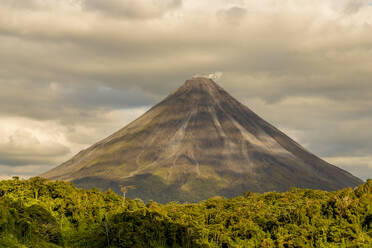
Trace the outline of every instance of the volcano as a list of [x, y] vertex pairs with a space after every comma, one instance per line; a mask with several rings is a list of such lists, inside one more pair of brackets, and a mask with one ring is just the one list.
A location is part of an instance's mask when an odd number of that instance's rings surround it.
[[260, 192], [277, 191], [285, 191], [292, 187], [318, 189], [331, 191], [347, 187], [355, 187], [363, 182], [359, 179], [341, 169], [328, 163], [311, 153], [235, 99], [211, 79], [200, 77], [188, 80], [178, 89], [137, 119], [119, 131], [76, 155], [72, 159], [41, 175], [49, 179], [70, 181], [79, 187], [88, 188], [95, 187], [105, 189], [111, 188], [119, 193], [120, 185], [134, 185], [135, 189], [130, 190], [126, 196], [133, 198], [140, 198], [145, 201], [154, 200], [162, 203], [170, 201], [194, 202], [218, 195], [228, 197], [240, 195], [246, 191]]

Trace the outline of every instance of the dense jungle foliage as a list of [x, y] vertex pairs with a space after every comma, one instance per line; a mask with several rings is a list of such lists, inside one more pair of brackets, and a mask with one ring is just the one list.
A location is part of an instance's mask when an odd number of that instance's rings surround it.
[[273, 192], [262, 194], [248, 192], [243, 196], [231, 199], [217, 197], [195, 204], [181, 204], [173, 202], [163, 205], [153, 202], [145, 204], [140, 199], [132, 200], [127, 199], [123, 205], [123, 198], [111, 191], [101, 192], [97, 189], [89, 190], [79, 189], [67, 182], [55, 182], [36, 177], [28, 180], [17, 179], [0, 181], [0, 247], [124, 247], [372, 247], [372, 179], [354, 190], [349, 188], [335, 192], [329, 192], [294, 188], [287, 193], [277, 193]]

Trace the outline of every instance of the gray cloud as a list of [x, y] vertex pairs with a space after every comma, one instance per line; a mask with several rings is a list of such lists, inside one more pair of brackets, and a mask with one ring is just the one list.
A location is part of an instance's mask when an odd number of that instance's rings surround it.
[[37, 11], [48, 11], [58, 9], [72, 9], [80, 6], [81, 2], [81, 0], [2, 0], [1, 2], [2, 6], [4, 6], [15, 9], [20, 10], [25, 10], [30, 11], [28, 10]]
[[364, 7], [368, 6], [369, 2], [369, 0], [349, 0], [345, 2], [344, 10], [345, 14], [354, 14], [358, 12]]
[[155, 95], [141, 91], [141, 89], [134, 86], [122, 89], [114, 89], [104, 84], [93, 83], [81, 84], [52, 82], [48, 83], [22, 82], [12, 82], [0, 80], [2, 87], [2, 91], [0, 91], [0, 114], [8, 116], [20, 116], [42, 120], [58, 120], [62, 122], [66, 125], [77, 124], [82, 122], [87, 123], [103, 123], [108, 120], [97, 116], [105, 117], [105, 113], [116, 109], [129, 108], [136, 108], [151, 105], [159, 98]]
[[2, 5], [8, 6], [13, 8], [17, 8], [34, 9], [39, 9], [45, 7], [45, 6], [47, 3], [46, 1], [40, 0], [30, 0], [26, 1], [12, 0], [3, 0], [2, 3]]
[[[372, 101], [354, 101], [353, 105], [350, 104], [351, 101], [344, 102], [321, 97], [290, 97], [278, 103], [272, 104], [268, 104], [261, 100], [248, 100], [244, 102], [262, 116], [269, 121], [287, 130], [295, 132], [294, 138], [300, 143], [306, 145], [307, 148], [317, 154], [324, 157], [351, 156], [362, 156], [370, 153], [372, 134], [369, 130], [369, 126], [372, 120]], [[284, 116], [283, 111], [286, 113]]]
[[97, 11], [103, 13], [108, 16], [114, 16], [122, 18], [141, 19], [148, 19], [157, 18], [162, 16], [168, 12], [172, 10], [176, 9], [182, 6], [182, 0], [123, 0], [107, 0], [103, 1], [99, 0], [83, 0], [83, 7], [89, 10]]
[[[372, 135], [368, 128], [372, 125], [372, 85], [370, 81], [372, 77], [372, 24], [366, 8], [362, 10], [358, 1], [350, 3], [349, 15], [332, 7], [332, 1], [309, 2], [304, 0], [291, 1], [276, 5], [269, 1], [216, 1], [213, 5], [198, 1], [154, 1], [146, 5], [144, 1], [136, 1], [132, 7], [128, 7], [132, 1], [69, 1], [65, 0], [45, 1], [6, 1], [0, 8], [0, 121], [9, 117], [20, 117], [44, 123], [51, 122], [65, 140], [62, 145], [71, 149], [71, 153], [57, 162], [61, 162], [79, 149], [102, 138], [119, 128], [182, 84], [184, 80], [194, 75], [220, 71], [224, 73], [218, 83], [266, 119], [295, 137], [302, 144], [317, 154], [327, 158], [348, 157], [360, 158], [359, 167], [372, 178], [372, 171], [362, 158], [370, 155]], [[3, 165], [21, 164], [14, 156], [3, 153]], [[23, 155], [22, 163], [35, 164], [37, 160]], [[254, 13], [247, 14], [247, 9], [255, 9]]]
[[217, 19], [218, 17], [221, 21], [231, 25], [239, 25], [243, 19], [246, 15], [247, 14], [247, 10], [243, 8], [237, 7], [236, 6], [228, 9], [220, 10], [217, 13]]

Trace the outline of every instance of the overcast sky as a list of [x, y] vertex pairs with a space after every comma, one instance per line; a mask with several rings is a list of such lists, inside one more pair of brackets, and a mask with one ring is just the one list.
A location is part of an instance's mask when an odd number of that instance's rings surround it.
[[222, 73], [217, 82], [241, 102], [317, 155], [363, 179], [372, 178], [372, 1], [357, 0], [166, 0], [0, 0], [0, 178], [16, 175], [33, 176], [50, 169], [132, 121], [195, 74]]

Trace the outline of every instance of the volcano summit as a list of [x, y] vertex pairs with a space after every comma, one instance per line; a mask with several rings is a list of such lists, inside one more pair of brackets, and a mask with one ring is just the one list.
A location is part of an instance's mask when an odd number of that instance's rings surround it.
[[283, 133], [265, 121], [231, 96], [211, 79], [199, 77], [187, 81], [177, 90], [127, 126], [89, 148], [80, 152], [70, 160], [41, 175], [46, 178], [71, 181], [76, 185], [85, 188], [97, 187], [105, 189], [111, 188], [119, 192], [119, 185], [135, 185], [136, 189], [129, 191], [127, 195], [132, 198], [140, 198], [146, 201], [151, 199], [159, 202], [176, 201], [185, 201], [194, 202], [218, 195], [229, 197], [240, 195], [246, 191], [262, 192], [271, 191], [285, 191], [292, 187], [333, 190], [360, 185], [362, 181], [345, 171], [322, 160], [305, 149]]

